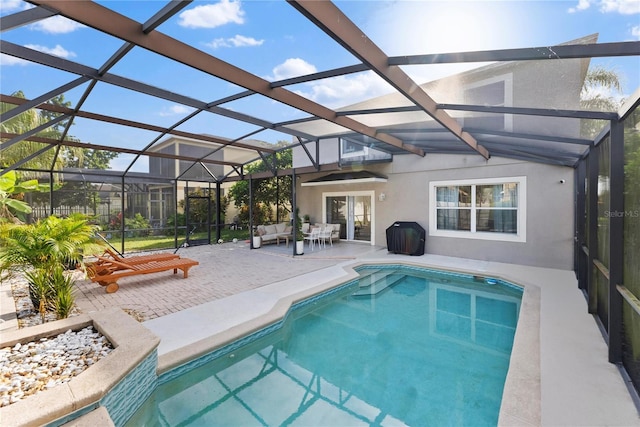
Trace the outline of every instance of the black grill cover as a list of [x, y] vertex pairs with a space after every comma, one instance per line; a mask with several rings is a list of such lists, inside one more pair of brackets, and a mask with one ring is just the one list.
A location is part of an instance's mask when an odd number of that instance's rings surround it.
[[387, 247], [389, 251], [397, 254], [418, 255], [424, 255], [426, 234], [425, 229], [416, 222], [396, 222], [386, 229]]

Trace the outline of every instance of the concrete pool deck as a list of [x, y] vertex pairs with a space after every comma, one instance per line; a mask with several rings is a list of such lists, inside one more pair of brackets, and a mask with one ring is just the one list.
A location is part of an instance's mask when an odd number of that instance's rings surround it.
[[281, 316], [291, 302], [354, 277], [351, 267], [357, 264], [375, 262], [399, 262], [502, 278], [526, 286], [505, 395], [509, 402], [500, 419], [501, 425], [598, 426], [640, 426], [640, 418], [628, 389], [617, 367], [607, 362], [607, 348], [593, 316], [588, 314], [584, 297], [579, 289], [573, 272], [431, 255], [416, 257], [389, 254], [385, 248], [341, 242], [330, 248], [314, 251], [293, 259], [290, 247], [271, 245], [252, 251], [242, 243], [195, 247], [179, 251], [180, 255], [198, 260], [201, 265], [191, 270], [188, 280], [169, 274], [151, 275], [122, 281], [120, 290], [114, 294], [106, 294], [103, 288], [90, 282], [80, 283], [76, 302], [84, 313], [117, 306], [142, 313], [147, 319], [143, 324], [161, 339], [158, 350], [160, 372], [192, 358], [248, 330], [253, 330]]

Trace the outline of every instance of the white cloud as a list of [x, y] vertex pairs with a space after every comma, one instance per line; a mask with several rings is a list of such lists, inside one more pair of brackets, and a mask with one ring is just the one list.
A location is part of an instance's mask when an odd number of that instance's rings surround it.
[[158, 114], [163, 117], [178, 115], [185, 115], [190, 113], [194, 110], [193, 108], [182, 105], [174, 105], [170, 107], [168, 111], [163, 111]]
[[640, 40], [640, 25], [632, 27], [630, 31], [632, 36], [636, 39]]
[[271, 77], [267, 77], [268, 80], [276, 81], [308, 74], [315, 73], [317, 70], [315, 66], [299, 58], [290, 58], [272, 69], [273, 74]]
[[72, 32], [85, 26], [62, 16], [55, 16], [35, 23], [31, 25], [31, 28], [35, 29], [35, 30], [50, 34], [63, 34]]
[[30, 62], [8, 55], [0, 53], [0, 65], [3, 66], [11, 66], [16, 65], [25, 66], [30, 64]]
[[240, 35], [233, 36], [235, 37], [225, 39], [223, 38], [219, 38], [215, 39], [211, 42], [205, 45], [211, 48], [216, 49], [222, 47], [238, 47], [255, 46], [259, 46], [264, 43], [264, 39], [258, 40], [253, 38]]
[[27, 9], [33, 7], [30, 5], [26, 5], [20, 0], [0, 0], [0, 9], [4, 12], [9, 12], [21, 9]]
[[349, 76], [340, 76], [307, 84], [309, 90], [295, 90], [297, 94], [326, 106], [334, 109], [353, 104], [382, 95], [390, 93], [390, 87], [385, 81], [372, 72], [367, 72]]
[[591, 1], [589, 0], [579, 0], [578, 5], [569, 9], [568, 10], [569, 13], [574, 13], [579, 11], [588, 9], [590, 7]]
[[636, 14], [640, 13], [640, 1], [636, 0], [602, 0], [600, 3], [601, 7], [600, 8], [601, 11], [606, 13], [611, 12], [615, 12], [626, 15], [631, 14]]
[[61, 46], [57, 44], [54, 48], [50, 48], [43, 46], [39, 45], [35, 45], [29, 44], [30, 45], [25, 45], [25, 47], [42, 52], [66, 59], [76, 57], [76, 55], [74, 52], [68, 51]]
[[597, 4], [601, 13], [619, 13], [625, 15], [636, 14], [640, 13], [640, 1], [636, 0], [579, 0], [578, 5], [569, 9], [569, 13], [573, 13], [584, 10], [589, 8], [591, 4]]
[[223, 0], [221, 2], [214, 4], [197, 6], [192, 9], [186, 10], [179, 15], [179, 25], [189, 28], [214, 28], [229, 23], [244, 24], [244, 12], [241, 8], [241, 2], [238, 0], [233, 1]]
[[[294, 93], [331, 108], [337, 108], [356, 103], [377, 96], [390, 93], [390, 88], [388, 84], [373, 72], [365, 72], [352, 75], [339, 76], [306, 83], [291, 89]], [[314, 65], [300, 58], [290, 58], [273, 68], [271, 76], [266, 76], [265, 80], [276, 81], [316, 73], [317, 69]]]

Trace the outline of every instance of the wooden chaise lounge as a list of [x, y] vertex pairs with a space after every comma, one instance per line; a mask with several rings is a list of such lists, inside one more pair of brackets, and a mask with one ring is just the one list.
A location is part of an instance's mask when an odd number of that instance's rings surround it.
[[109, 248], [105, 249], [105, 253], [112, 258], [117, 261], [129, 264], [135, 263], [136, 264], [144, 263], [154, 261], [160, 261], [179, 258], [181, 256], [174, 253], [165, 253], [167, 252], [142, 255], [137, 255], [126, 257], [122, 256]]
[[184, 278], [187, 278], [189, 269], [194, 266], [199, 264], [199, 262], [188, 258], [176, 258], [172, 259], [151, 261], [143, 263], [134, 264], [118, 261], [102, 256], [97, 256], [101, 268], [97, 271], [94, 269], [88, 269], [88, 273], [91, 280], [106, 288], [106, 293], [114, 293], [120, 288], [116, 281], [123, 277], [173, 270], [173, 274], [177, 274], [177, 270], [182, 270]]
[[[100, 274], [114, 271], [118, 269], [119, 265], [113, 263], [110, 261], [116, 261], [128, 265], [137, 265], [155, 261], [163, 261], [180, 258], [179, 255], [172, 253], [159, 253], [144, 255], [138, 255], [127, 257], [123, 257], [112, 249], [106, 248], [104, 254], [95, 261], [86, 264], [87, 269], [90, 270], [89, 274]], [[103, 266], [106, 263], [105, 258], [109, 261], [107, 267]], [[126, 268], [119, 266], [121, 270]]]

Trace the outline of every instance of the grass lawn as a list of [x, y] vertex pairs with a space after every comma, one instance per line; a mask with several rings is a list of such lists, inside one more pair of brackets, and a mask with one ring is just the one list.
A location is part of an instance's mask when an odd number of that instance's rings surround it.
[[[172, 249], [176, 248], [174, 236], [146, 236], [144, 237], [125, 237], [125, 252], [165, 249]], [[248, 230], [233, 230], [225, 229], [221, 231], [221, 237], [225, 242], [232, 241], [234, 237], [240, 240], [245, 240], [249, 238]], [[119, 251], [121, 250], [121, 241], [119, 236], [113, 236], [107, 240]], [[190, 237], [193, 239], [207, 239], [207, 233], [195, 233]], [[185, 241], [184, 236], [179, 236], [177, 242], [179, 246]], [[216, 243], [215, 234], [212, 232], [211, 243]]]

